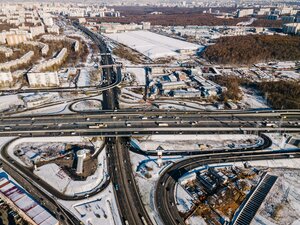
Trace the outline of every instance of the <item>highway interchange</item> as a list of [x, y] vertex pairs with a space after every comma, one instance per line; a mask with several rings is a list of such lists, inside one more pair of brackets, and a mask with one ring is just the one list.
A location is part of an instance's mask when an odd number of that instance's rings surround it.
[[[194, 156], [174, 164], [166, 169], [161, 176], [157, 185], [155, 195], [156, 208], [164, 225], [184, 224], [184, 220], [180, 216], [177, 210], [174, 197], [174, 188], [179, 177], [189, 170], [204, 165], [229, 162], [284, 158], [299, 157], [298, 149], [289, 152], [264, 150], [272, 144], [269, 139], [263, 136], [262, 132], [277, 132], [300, 133], [300, 110], [282, 110], [242, 111], [218, 111], [214, 112], [200, 111], [181, 112], [175, 111], [152, 111], [118, 110], [117, 88], [122, 78], [120, 68], [106, 65], [113, 65], [114, 61], [102, 37], [77, 24], [73, 25], [88, 35], [97, 45], [102, 53], [101, 62], [103, 74], [103, 79], [107, 80], [109, 85], [92, 87], [103, 93], [103, 111], [96, 113], [75, 113], [55, 115], [12, 116], [2, 116], [0, 126], [0, 136], [15, 136], [24, 137], [81, 135], [86, 136], [106, 136], [106, 147], [110, 177], [106, 184], [90, 195], [100, 193], [111, 181], [113, 185], [120, 216], [123, 224], [128, 225], [148, 225], [157, 223], [149, 215], [142, 202], [138, 188], [135, 182], [129, 155], [129, 137], [141, 135], [172, 134], [217, 134], [221, 133], [232, 134], [240, 134], [249, 133], [262, 135], [264, 142], [255, 148], [243, 149], [233, 149], [228, 152], [222, 150], [213, 153], [205, 152], [198, 152], [194, 154], [186, 153]], [[82, 196], [72, 197], [63, 196], [36, 178], [31, 173], [15, 163], [2, 150], [2, 157], [7, 158], [6, 164], [31, 180], [33, 186], [38, 184], [51, 193], [50, 199], [60, 198], [65, 199], [82, 199]], [[74, 219], [74, 224], [78, 224], [80, 220]], [[138, 154], [148, 154], [142, 152]]]

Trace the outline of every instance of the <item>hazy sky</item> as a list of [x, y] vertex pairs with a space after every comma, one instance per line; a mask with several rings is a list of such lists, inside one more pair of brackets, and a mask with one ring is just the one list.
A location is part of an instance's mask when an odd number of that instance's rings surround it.
[[49, 3], [53, 2], [70, 3], [74, 2], [79, 3], [104, 3], [108, 4], [123, 3], [129, 3], [133, 4], [138, 3], [148, 3], [154, 5], [152, 4], [159, 3], [170, 3], [168, 2], [176, 3], [180, 3], [184, 1], [188, 3], [191, 2], [202, 3], [200, 2], [211, 3], [217, 3], [234, 2], [234, 1], [238, 3], [267, 3], [267, 4], [279, 2], [283, 3], [284, 2], [292, 2], [298, 4], [300, 4], [300, 0], [138, 0], [140, 1], [132, 0], [23, 0], [25, 1], [17, 0], [0, 0], [1, 3], [5, 2], [6, 3], [19, 2], [17, 3], [30, 2], [45, 2]]

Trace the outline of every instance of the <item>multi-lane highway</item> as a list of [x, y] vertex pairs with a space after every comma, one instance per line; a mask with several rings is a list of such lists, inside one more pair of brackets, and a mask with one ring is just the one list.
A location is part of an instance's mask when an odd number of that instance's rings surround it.
[[[0, 135], [5, 136], [9, 135], [28, 136], [70, 135], [122, 136], [143, 135], [152, 134], [175, 133], [181, 134], [182, 133], [231, 133], [279, 131], [286, 132], [300, 132], [300, 113], [296, 111], [289, 112], [285, 111], [266, 111], [226, 112], [216, 112], [212, 113], [204, 112], [164, 112], [160, 111], [126, 112], [119, 112], [111, 111], [100, 113], [92, 113], [72, 114], [45, 116], [35, 116], [28, 119], [28, 116], [20, 117], [2, 117], [0, 127]], [[104, 106], [115, 104], [111, 102], [110, 98], [104, 98]], [[111, 89], [104, 93], [110, 96]]]

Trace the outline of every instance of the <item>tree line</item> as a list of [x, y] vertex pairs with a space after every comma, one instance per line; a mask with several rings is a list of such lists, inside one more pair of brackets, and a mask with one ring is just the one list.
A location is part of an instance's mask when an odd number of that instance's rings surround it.
[[216, 44], [207, 47], [203, 54], [204, 58], [205, 58], [212, 62], [221, 64], [250, 65], [259, 62], [265, 62], [275, 60], [300, 60], [300, 37], [294, 36], [265, 35], [248, 35], [246, 36], [240, 36], [222, 37], [217, 40]]

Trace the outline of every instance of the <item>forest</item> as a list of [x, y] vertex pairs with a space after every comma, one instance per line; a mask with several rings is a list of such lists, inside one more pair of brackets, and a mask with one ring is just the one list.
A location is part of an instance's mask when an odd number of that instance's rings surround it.
[[[219, 18], [212, 14], [204, 13], [202, 12], [210, 8], [190, 8], [168, 7], [129, 7], [123, 6], [121, 7], [115, 7], [116, 10], [120, 11], [122, 17], [110, 17], [94, 18], [88, 19], [89, 21], [104, 22], [132, 23], [140, 23], [144, 21], [151, 22], [152, 25], [173, 26], [185, 26], [189, 25], [210, 26], [220, 26], [224, 25], [228, 26], [235, 25], [240, 22], [249, 21], [249, 18]], [[259, 27], [263, 26], [272, 27], [281, 27], [281, 21], [276, 21], [266, 20], [262, 18], [257, 18], [259, 19], [254, 22], [253, 26]], [[214, 11], [219, 10], [222, 12], [231, 12], [235, 10], [234, 8], [226, 8], [214, 8]], [[157, 12], [163, 13], [162, 14], [154, 15], [150, 13]]]
[[288, 60], [300, 60], [300, 37], [294, 36], [266, 35], [250, 35], [246, 36], [239, 36], [225, 37], [219, 38], [215, 44], [207, 47], [202, 56], [213, 63], [223, 64], [242, 65], [250, 65], [255, 63], [262, 62], [277, 60], [287, 61]]
[[300, 109], [300, 83], [292, 81], [278, 81], [274, 82], [265, 82], [257, 83], [257, 89], [264, 95], [267, 100], [268, 104], [273, 107], [271, 108], [278, 109]]
[[218, 84], [227, 88], [227, 91], [223, 92], [220, 97], [220, 100], [224, 102], [227, 102], [228, 100], [237, 101], [241, 100], [242, 96], [242, 92], [240, 88], [240, 86], [241, 82], [239, 78], [234, 76], [211, 76], [208, 78]]

